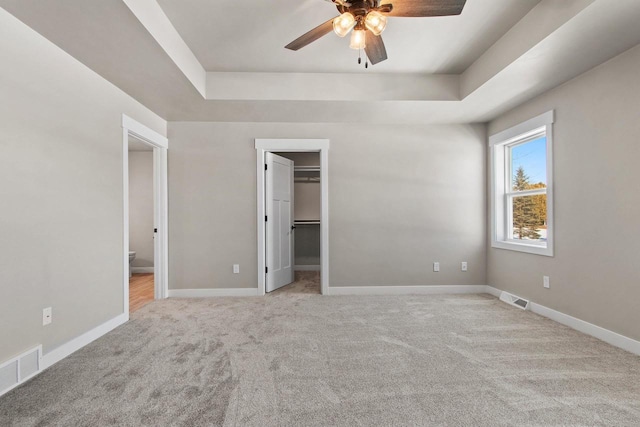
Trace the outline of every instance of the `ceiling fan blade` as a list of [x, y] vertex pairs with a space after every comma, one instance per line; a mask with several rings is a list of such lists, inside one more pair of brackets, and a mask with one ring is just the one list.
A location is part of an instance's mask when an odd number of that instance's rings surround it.
[[322, 24], [301, 36], [286, 46], [284, 46], [288, 49], [296, 51], [304, 47], [322, 37], [327, 34], [333, 30], [333, 20], [336, 18], [332, 18], [332, 19]]
[[398, 17], [421, 17], [457, 15], [461, 14], [467, 0], [388, 0], [394, 6], [387, 16]]
[[374, 65], [387, 59], [387, 54], [385, 46], [381, 36], [376, 36], [370, 31], [366, 31], [366, 43], [365, 52], [371, 64]]

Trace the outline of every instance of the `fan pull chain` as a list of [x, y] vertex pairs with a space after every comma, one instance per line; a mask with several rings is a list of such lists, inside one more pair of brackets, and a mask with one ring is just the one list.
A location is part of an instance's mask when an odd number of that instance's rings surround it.
[[[360, 48], [358, 51], [358, 57], [357, 62], [359, 65], [362, 64], [362, 51]], [[369, 69], [368, 68], [369, 64], [368, 62], [368, 58], [365, 54], [365, 68]]]

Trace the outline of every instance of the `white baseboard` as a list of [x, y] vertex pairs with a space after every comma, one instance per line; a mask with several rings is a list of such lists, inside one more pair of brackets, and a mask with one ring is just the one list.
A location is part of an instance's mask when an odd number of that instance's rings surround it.
[[501, 295], [503, 291], [500, 290], [491, 286], [487, 285], [486, 287], [485, 285], [485, 292], [498, 298], [500, 298]]
[[218, 289], [210, 288], [208, 289], [170, 289], [168, 296], [171, 298], [193, 298], [216, 297], [243, 296], [258, 296], [258, 288], [220, 288]]
[[[479, 285], [449, 285], [445, 286], [368, 286], [328, 287], [328, 295], [381, 295], [442, 294], [463, 294], [486, 293], [499, 297], [502, 291], [491, 286]], [[640, 341], [630, 338], [531, 301], [530, 310], [537, 314], [555, 321], [578, 331], [594, 337], [614, 346], [621, 348], [634, 354], [640, 355]], [[123, 313], [62, 345], [42, 356], [41, 372], [51, 366], [119, 326], [127, 322], [129, 318], [128, 313]], [[258, 296], [258, 288], [225, 288], [223, 289], [179, 289], [169, 290], [169, 297], [182, 298], [217, 297], [226, 296]]]
[[485, 285], [447, 285], [443, 286], [360, 286], [338, 287], [328, 287], [328, 295], [405, 295], [446, 294], [474, 294], [487, 292]]
[[578, 331], [594, 337], [614, 346], [618, 347], [640, 356], [640, 341], [635, 340], [612, 331], [549, 308], [532, 302], [530, 305], [530, 310], [535, 313], [548, 318]]
[[295, 265], [294, 267], [294, 271], [321, 271], [321, 266], [319, 265]]
[[47, 353], [42, 356], [42, 370], [46, 369], [85, 346], [109, 332], [119, 326], [128, 321], [129, 317], [129, 313], [123, 313], [108, 321], [75, 338]]
[[131, 272], [135, 274], [138, 273], [154, 273], [154, 267], [133, 267], [132, 265], [131, 270]]
[[[529, 310], [537, 314], [550, 319], [585, 334], [592, 336], [612, 345], [623, 349], [637, 355], [640, 355], [640, 341], [635, 340], [612, 331], [571, 316], [558, 311], [530, 301]], [[486, 286], [486, 292], [499, 298], [503, 291], [491, 286]]]
[[[328, 295], [405, 295], [418, 294], [422, 295], [429, 294], [463, 294], [486, 293], [499, 298], [503, 291], [488, 285], [450, 285], [448, 286], [366, 286], [328, 287]], [[529, 308], [532, 312], [555, 321], [578, 331], [599, 339], [607, 343], [640, 356], [640, 341], [635, 340], [617, 333], [538, 304], [530, 301]]]
[[[37, 346], [0, 364], [0, 397], [39, 374], [42, 370], [42, 344]], [[26, 362], [26, 367], [22, 364]], [[35, 361], [33, 358], [35, 355]]]

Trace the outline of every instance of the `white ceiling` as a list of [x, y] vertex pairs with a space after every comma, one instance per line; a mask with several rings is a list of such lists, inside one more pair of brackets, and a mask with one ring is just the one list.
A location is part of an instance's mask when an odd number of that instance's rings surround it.
[[[357, 52], [348, 48], [348, 37], [343, 39], [331, 33], [297, 52], [287, 50], [284, 46], [309, 30], [338, 15], [335, 5], [322, 0], [282, 1], [215, 0], [157, 0], [168, 18], [202, 65], [207, 71], [256, 72], [361, 72], [365, 69], [357, 64]], [[468, 0], [461, 16], [421, 18], [391, 18], [383, 35], [389, 59], [371, 68], [374, 72], [434, 73], [460, 73], [469, 67], [473, 62], [537, 4], [541, 0]]]
[[[469, 0], [460, 18], [396, 18], [384, 33], [390, 59], [368, 71], [356, 66], [352, 50], [332, 34], [298, 52], [287, 51], [283, 46], [313, 26], [333, 16], [332, 6], [321, 0], [188, 0], [116, 0], [92, 2], [84, 0], [0, 0], [0, 6], [81, 62], [168, 121], [343, 123], [482, 123], [640, 44], [640, 0]], [[284, 3], [298, 5], [288, 10]], [[399, 30], [399, 42], [392, 35]], [[434, 71], [450, 74], [430, 74]]]

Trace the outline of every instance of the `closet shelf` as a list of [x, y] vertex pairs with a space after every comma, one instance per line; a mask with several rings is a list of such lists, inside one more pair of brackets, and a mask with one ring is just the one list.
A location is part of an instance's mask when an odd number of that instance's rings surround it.
[[318, 225], [320, 224], [320, 220], [294, 220], [294, 225]]
[[294, 166], [294, 182], [320, 182], [320, 166]]

